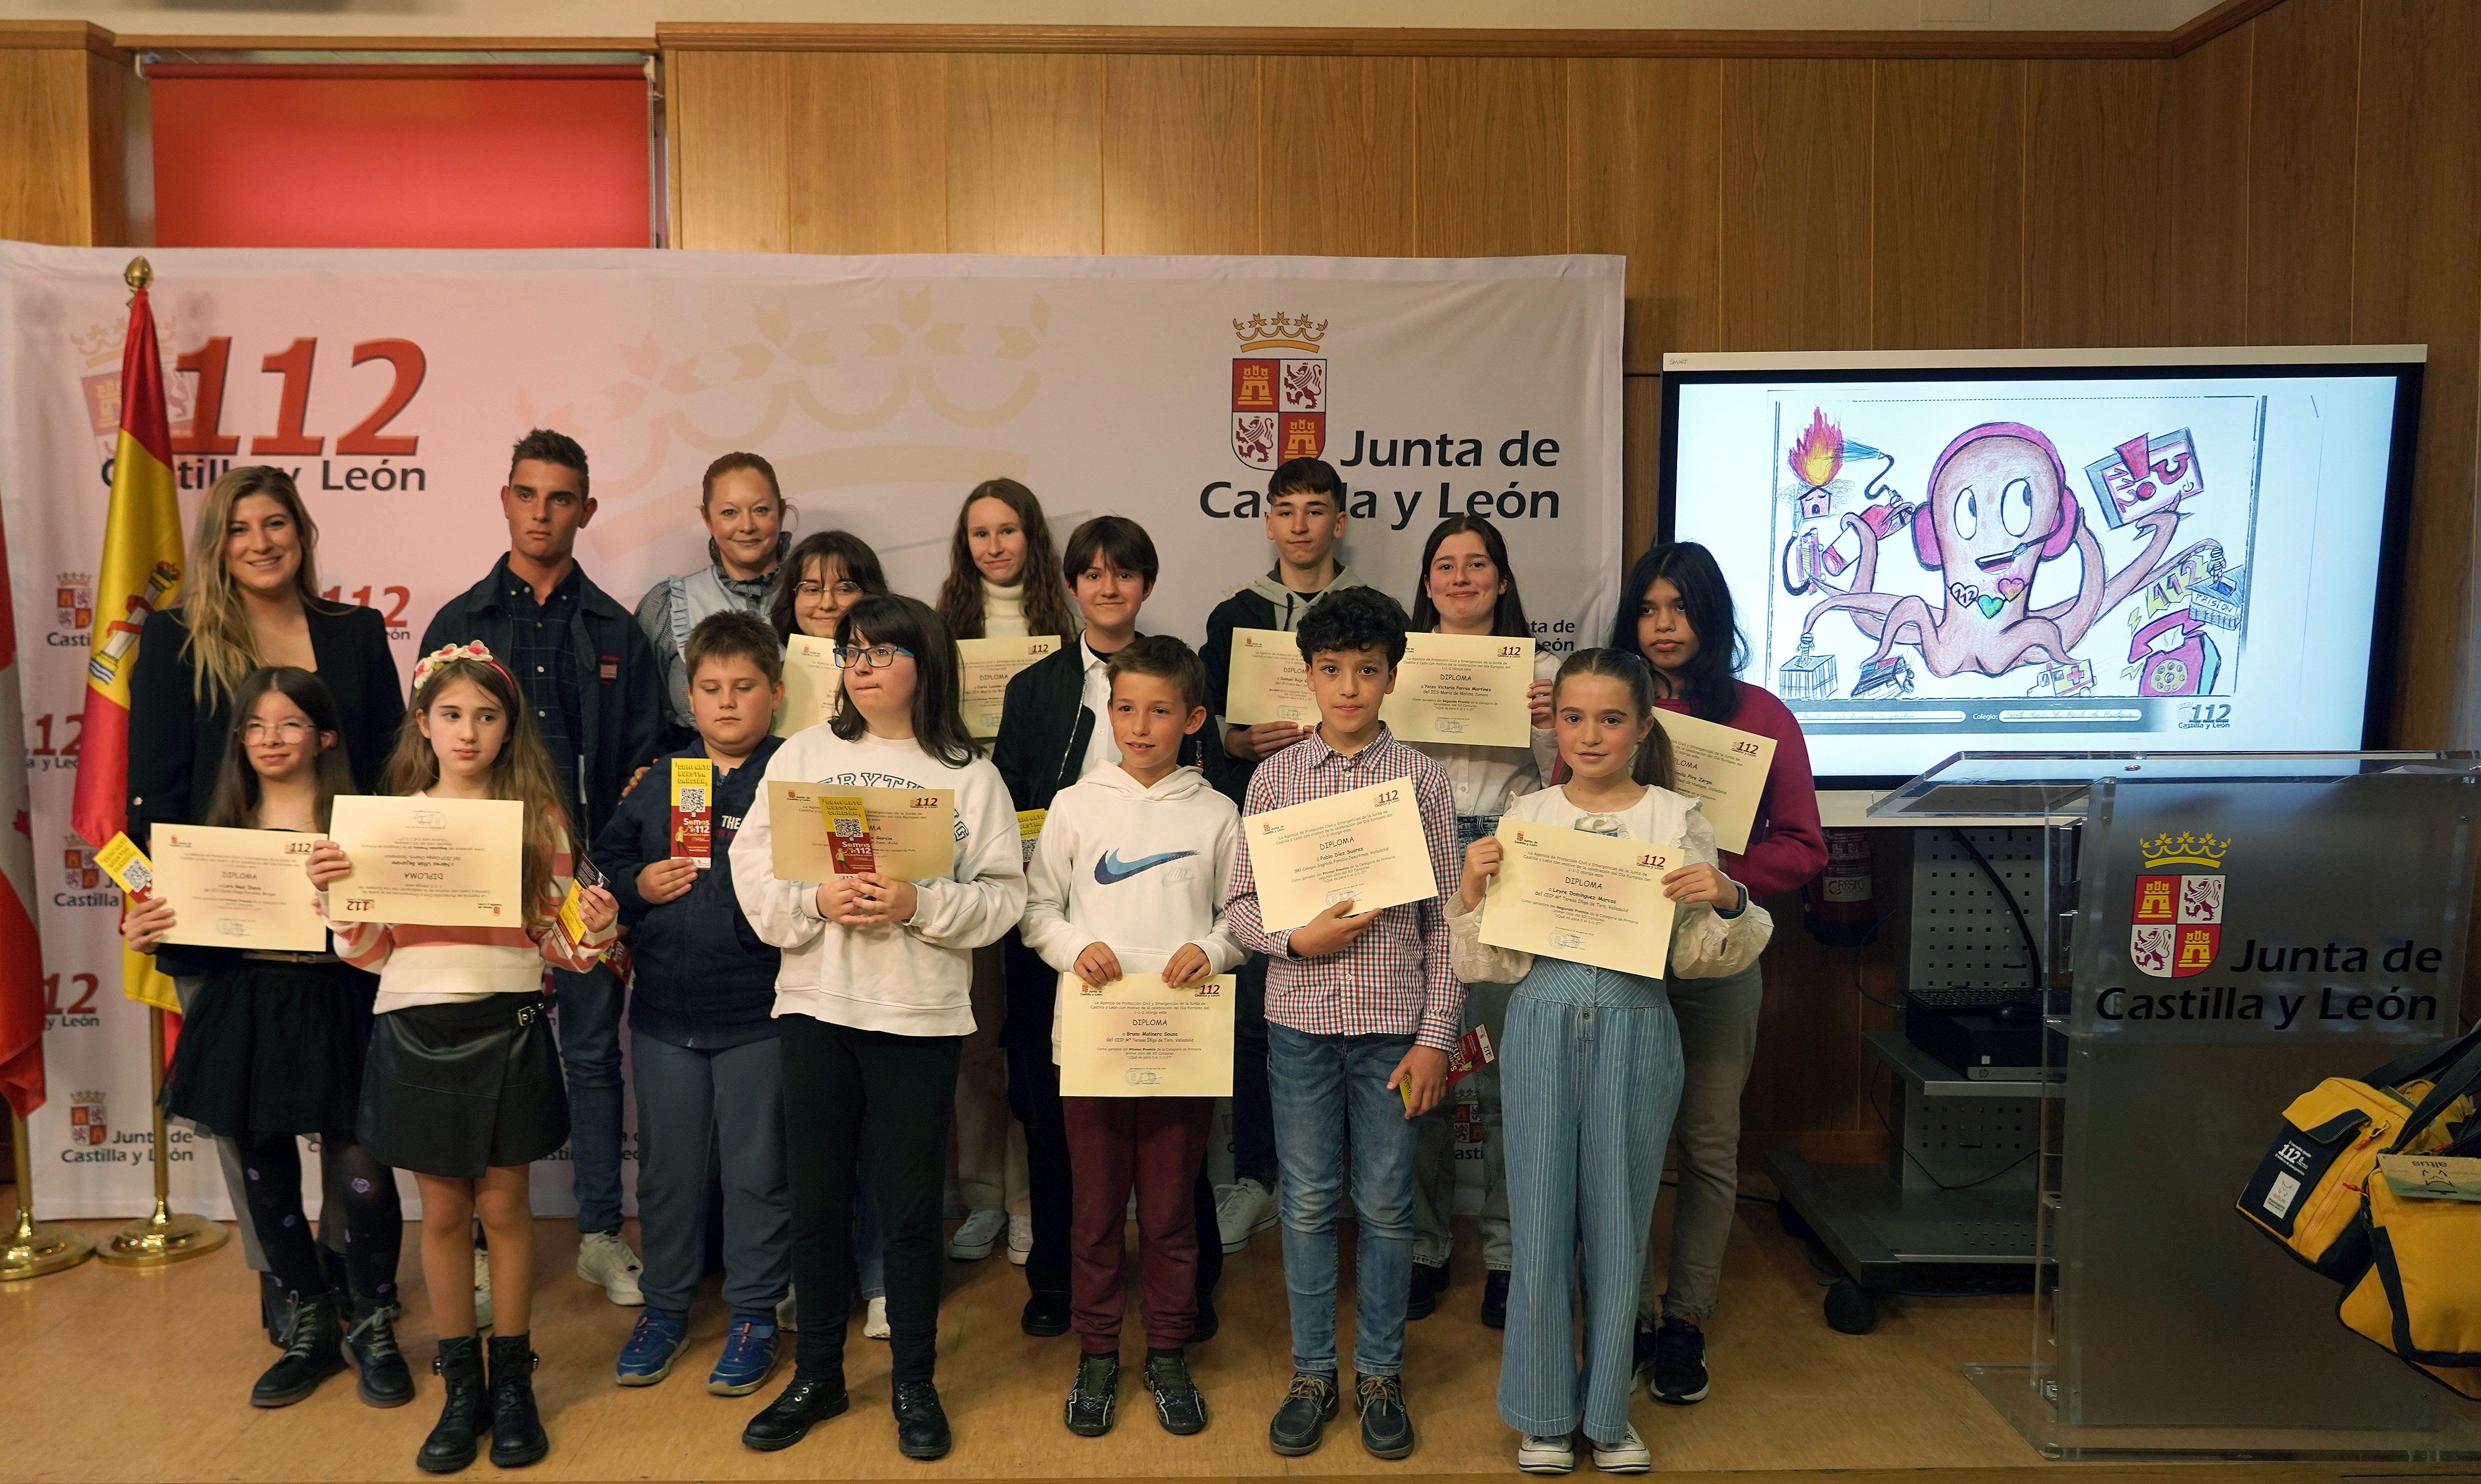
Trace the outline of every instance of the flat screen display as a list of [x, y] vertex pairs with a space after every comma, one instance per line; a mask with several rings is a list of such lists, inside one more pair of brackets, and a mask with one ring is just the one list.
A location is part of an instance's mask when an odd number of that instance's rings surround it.
[[1990, 354], [1921, 355], [1672, 356], [1666, 361], [1661, 478], [1666, 531], [1712, 550], [1734, 592], [1750, 680], [1780, 694], [1801, 721], [1820, 782], [1851, 787], [1908, 778], [1955, 751], [2353, 749], [2372, 744], [2390, 681], [2395, 574], [2420, 375], [2419, 347], [2021, 353], [2035, 364], [1974, 364]]

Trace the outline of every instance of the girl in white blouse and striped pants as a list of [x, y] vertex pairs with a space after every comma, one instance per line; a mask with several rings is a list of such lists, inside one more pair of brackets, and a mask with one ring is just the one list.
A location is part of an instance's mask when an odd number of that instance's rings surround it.
[[[1514, 1260], [1498, 1399], [1501, 1417], [1523, 1435], [1518, 1464], [1528, 1472], [1564, 1472], [1574, 1467], [1573, 1434], [1582, 1425], [1599, 1469], [1633, 1472], [1651, 1469], [1651, 1453], [1627, 1419], [1637, 1291], [1666, 1142], [1683, 1083], [1683, 1057], [1661, 974], [1630, 974], [1487, 946], [1478, 941], [1484, 892], [1502, 858], [1497, 839], [1477, 840], [1468, 848], [1460, 890], [1448, 910], [1458, 977], [1513, 982], [1501, 1066]], [[1654, 718], [1653, 675], [1640, 657], [1606, 648], [1576, 653], [1561, 666], [1553, 695], [1554, 722], [1570, 781], [1516, 800], [1503, 819], [1635, 840], [1684, 852], [1686, 862], [1661, 882], [1675, 908], [1666, 973], [1690, 978], [1734, 973], [1754, 961], [1770, 935], [1769, 916], [1719, 869], [1713, 833], [1695, 801], [1671, 791], [1670, 748]], [[1579, 1367], [1570, 1297], [1580, 1261], [1584, 1305], [1583, 1366]]]

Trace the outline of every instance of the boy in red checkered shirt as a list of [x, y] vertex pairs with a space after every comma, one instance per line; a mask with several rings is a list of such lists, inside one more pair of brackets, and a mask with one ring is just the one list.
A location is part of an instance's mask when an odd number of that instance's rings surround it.
[[1436, 892], [1421, 900], [1356, 914], [1345, 900], [1287, 930], [1265, 923], [1245, 832], [1227, 902], [1227, 924], [1240, 945], [1268, 956], [1269, 1078], [1282, 1179], [1283, 1242], [1295, 1373], [1268, 1432], [1273, 1450], [1289, 1456], [1313, 1452], [1341, 1402], [1336, 1339], [1337, 1242], [1335, 1229], [1348, 1146], [1358, 1228], [1355, 1383], [1364, 1446], [1378, 1458], [1404, 1458], [1416, 1441], [1399, 1380], [1410, 1279], [1417, 1117], [1441, 1102], [1464, 997], [1452, 971], [1441, 898], [1456, 886], [1460, 870], [1451, 785], [1435, 761], [1395, 739], [1378, 715], [1404, 651], [1408, 619], [1398, 603], [1373, 588], [1335, 592], [1304, 616], [1296, 635], [1321, 721], [1315, 732], [1261, 763], [1247, 789], [1244, 817], [1383, 783], [1405, 782], [1422, 818]]

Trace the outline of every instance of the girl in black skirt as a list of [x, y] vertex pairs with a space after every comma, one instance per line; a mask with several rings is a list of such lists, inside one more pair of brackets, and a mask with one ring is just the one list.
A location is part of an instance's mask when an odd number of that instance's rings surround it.
[[[414, 1390], [393, 1334], [403, 1219], [394, 1175], [356, 1141], [353, 1131], [377, 980], [327, 952], [274, 952], [180, 945], [162, 947], [157, 958], [166, 971], [205, 976], [188, 1008], [166, 1090], [167, 1111], [240, 1145], [248, 1218], [289, 1298], [283, 1353], [251, 1389], [252, 1405], [277, 1408], [300, 1400], [352, 1357], [362, 1401], [380, 1408], [404, 1405]], [[353, 791], [336, 703], [324, 684], [308, 670], [282, 665], [250, 671], [236, 690], [229, 736], [204, 822], [211, 826], [324, 833], [333, 795]], [[318, 1135], [331, 1198], [343, 1200], [351, 1323], [339, 1347], [338, 1322], [347, 1302], [329, 1289], [304, 1211], [298, 1135]], [[180, 903], [159, 897], [132, 906], [121, 926], [131, 949], [152, 953], [177, 923]]]
[[[415, 1459], [426, 1472], [456, 1471], [475, 1460], [479, 1435], [490, 1432], [492, 1463], [504, 1468], [535, 1463], [549, 1451], [531, 1387], [530, 1310], [535, 1258], [528, 1167], [567, 1141], [568, 1110], [542, 984], [544, 964], [580, 973], [593, 967], [612, 939], [617, 901], [598, 885], [580, 894], [585, 941], [573, 941], [557, 918], [573, 872], [555, 772], [513, 680], [480, 643], [446, 646], [417, 664], [413, 701], [385, 771], [387, 793], [439, 798], [521, 801], [524, 923], [493, 929], [344, 923], [333, 929], [344, 960], [380, 975], [357, 1132], [379, 1159], [415, 1173], [423, 1203], [422, 1265], [441, 1345], [435, 1367], [447, 1384], [442, 1415]], [[473, 1309], [471, 1223], [478, 1212], [487, 1235], [496, 1323], [488, 1353], [488, 1395]], [[308, 877], [324, 892], [352, 874], [352, 862], [334, 842], [319, 841], [308, 859]]]

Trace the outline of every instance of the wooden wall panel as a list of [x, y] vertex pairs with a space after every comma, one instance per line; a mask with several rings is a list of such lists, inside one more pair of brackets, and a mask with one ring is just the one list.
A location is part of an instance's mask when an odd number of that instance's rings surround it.
[[[91, 52], [85, 57], [88, 149], [87, 154], [89, 242], [94, 245], [124, 245], [133, 241], [130, 229], [131, 207], [127, 188], [129, 132], [127, 117], [129, 89], [143, 87], [124, 63]], [[146, 213], [151, 233], [151, 201]]]
[[1721, 344], [1719, 290], [1722, 63], [1713, 61], [1576, 61], [1568, 64], [1568, 251], [1624, 253], [1628, 258], [1626, 367], [1632, 372], [1658, 372], [1663, 351], [1717, 350]]
[[1102, 58], [1074, 55], [959, 54], [949, 59], [948, 250], [989, 253], [1092, 253], [1102, 251], [1101, 123], [1103, 97]]
[[1617, 558], [1624, 564], [1645, 550], [1657, 534], [1661, 391], [1659, 375], [1629, 375], [1623, 378], [1623, 538]]
[[1283, 254], [1411, 255], [1416, 249], [1414, 179], [1416, 61], [1408, 58], [1267, 57], [1261, 63], [1260, 232], [1265, 251]]
[[2250, 124], [2247, 341], [2254, 344], [2320, 344], [2351, 341], [2352, 188], [2360, 10], [2358, 0], [2289, 0], [2250, 24], [2254, 47]]
[[1878, 63], [1874, 110], [1874, 185], [1872, 210], [1872, 344], [1879, 348], [2003, 347], [2023, 344], [2024, 104], [2027, 63]]
[[1118, 253], [1254, 253], [1260, 251], [1260, 62], [1251, 57], [1132, 56], [1105, 60], [1102, 149], [1103, 250]]
[[690, 249], [783, 251], [791, 249], [787, 121], [792, 117], [792, 55], [787, 53], [688, 52], [674, 55], [670, 71], [670, 121], [679, 162], [679, 247]]
[[1724, 62], [1723, 67], [1719, 252], [1722, 350], [1858, 348], [1869, 345], [1870, 111], [1872, 64], [1850, 62]]
[[933, 54], [811, 53], [792, 55], [786, 132], [789, 250], [809, 253], [939, 252], [947, 248], [947, 58]]
[[92, 211], [90, 187], [86, 53], [82, 50], [0, 48], [0, 238], [58, 245], [87, 244]]
[[2427, 343], [2429, 354], [2403, 603], [2406, 638], [2399, 673], [2396, 742], [2416, 746], [2446, 745], [2471, 721], [2475, 480], [2481, 469], [2474, 406], [2481, 385], [2481, 4], [2474, 0], [2367, 0], [2363, 8], [2353, 235], [2368, 248], [2355, 253], [2351, 285], [2353, 338], [2367, 343]]
[[2169, 294], [2174, 211], [2168, 177], [2166, 68], [2147, 62], [2039, 62], [2028, 65], [2025, 135], [2024, 343], [2029, 346], [2149, 345], [2160, 341]]
[[1565, 64], [1556, 61], [1422, 59], [1417, 63], [1417, 147], [1415, 165], [1417, 248], [1423, 255], [1456, 256], [1542, 254], [1563, 251], [1566, 238], [1565, 182]]
[[2247, 343], [2250, 145], [2253, 36], [2244, 29], [2220, 38], [2162, 66], [2166, 77], [2164, 139], [2168, 278], [2163, 331], [2135, 344], [2234, 345]]

